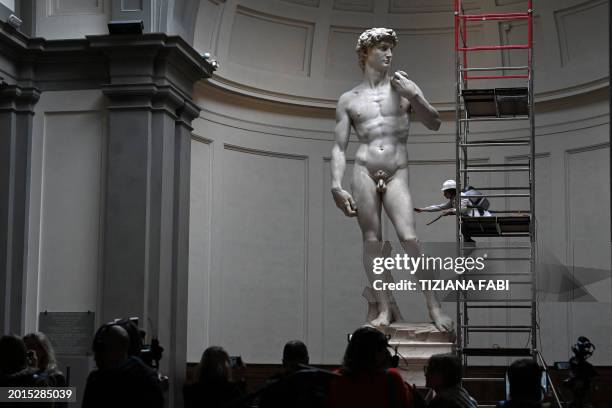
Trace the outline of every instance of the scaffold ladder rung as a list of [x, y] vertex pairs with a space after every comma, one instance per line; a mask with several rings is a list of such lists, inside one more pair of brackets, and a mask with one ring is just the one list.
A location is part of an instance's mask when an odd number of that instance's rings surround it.
[[462, 147], [485, 147], [506, 146], [524, 146], [529, 145], [530, 141], [513, 141], [509, 142], [495, 141], [489, 142], [480, 142], [462, 143], [458, 144]]
[[479, 309], [531, 309], [531, 305], [468, 305], [470, 304], [466, 305], [468, 308]]
[[516, 167], [514, 168], [470, 168], [460, 169], [459, 171], [464, 173], [475, 172], [515, 172], [530, 171], [530, 167]]
[[517, 190], [529, 190], [530, 188], [529, 186], [519, 187], [521, 186], [507, 187], [483, 187], [479, 186], [478, 190], [483, 191], [501, 191], [508, 190], [506, 191]]
[[488, 198], [493, 197], [491, 198], [500, 197], [528, 197], [532, 196], [528, 193], [508, 193], [504, 194], [491, 194], [485, 195], [483, 194], [479, 195], [473, 194], [475, 195], [469, 195], [469, 198]]
[[478, 67], [464, 68], [460, 68], [461, 73], [462, 72], [483, 71], [493, 71], [514, 70], [527, 70], [530, 68], [527, 66], [497, 66], [495, 67]]
[[473, 14], [467, 14], [459, 15], [459, 19], [479, 21], [494, 20], [515, 20], [526, 19], [530, 18], [530, 14], [528, 11], [523, 13], [495, 13]]
[[512, 116], [510, 117], [481, 117], [465, 118], [458, 120], [461, 122], [480, 122], [501, 121], [527, 120], [531, 118], [528, 116]]

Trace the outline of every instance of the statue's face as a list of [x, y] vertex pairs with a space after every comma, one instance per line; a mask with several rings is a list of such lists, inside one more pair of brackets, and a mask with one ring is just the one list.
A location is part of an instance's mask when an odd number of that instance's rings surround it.
[[392, 54], [393, 44], [387, 41], [383, 41], [369, 48], [367, 52], [365, 64], [377, 70], [384, 70], [388, 69], [391, 65], [392, 59]]

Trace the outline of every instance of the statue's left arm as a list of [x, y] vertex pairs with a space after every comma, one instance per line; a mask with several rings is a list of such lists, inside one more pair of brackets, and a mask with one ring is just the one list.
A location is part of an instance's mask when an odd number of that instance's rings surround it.
[[404, 71], [397, 71], [390, 80], [395, 89], [404, 97], [408, 99], [418, 118], [428, 129], [436, 131], [440, 128], [441, 122], [438, 111], [426, 100], [420, 88], [412, 81], [408, 77]]

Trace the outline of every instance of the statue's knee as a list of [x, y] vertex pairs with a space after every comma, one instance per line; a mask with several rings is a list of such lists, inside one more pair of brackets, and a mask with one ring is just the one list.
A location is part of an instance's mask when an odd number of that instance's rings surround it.
[[418, 244], [419, 242], [415, 234], [400, 234], [399, 237], [400, 241], [405, 243], [412, 244]]
[[378, 236], [375, 232], [367, 232], [363, 233], [363, 241], [366, 243], [376, 243], [381, 241]]

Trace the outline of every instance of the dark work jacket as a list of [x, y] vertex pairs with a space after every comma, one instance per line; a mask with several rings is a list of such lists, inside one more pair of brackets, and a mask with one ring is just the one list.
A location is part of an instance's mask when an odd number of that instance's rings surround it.
[[154, 370], [147, 366], [138, 357], [130, 357], [125, 363], [116, 368], [92, 371], [88, 377], [84, 393], [82, 408], [130, 408], [135, 407], [162, 408], [164, 403], [162, 388], [157, 374]]

